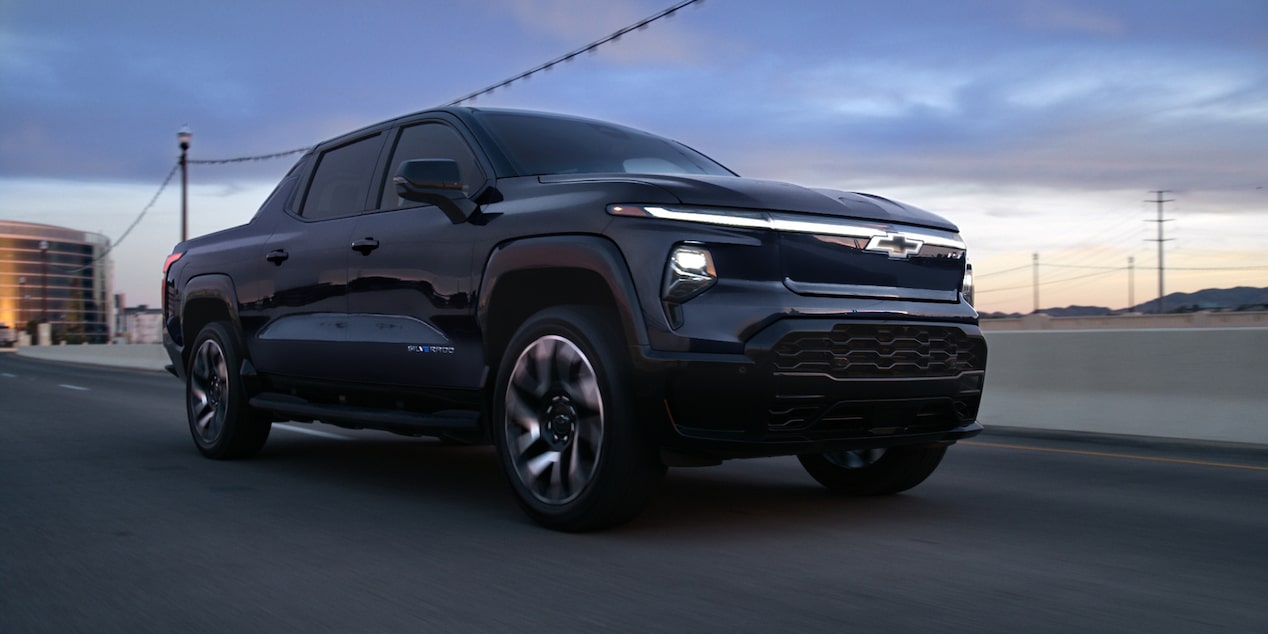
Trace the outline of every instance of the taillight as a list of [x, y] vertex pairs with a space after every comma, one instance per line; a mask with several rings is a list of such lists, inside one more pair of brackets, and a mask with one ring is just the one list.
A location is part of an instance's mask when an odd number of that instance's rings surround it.
[[160, 299], [166, 308], [167, 275], [171, 266], [183, 256], [183, 252], [175, 252], [166, 257], [162, 270], [162, 281], [160, 295]]

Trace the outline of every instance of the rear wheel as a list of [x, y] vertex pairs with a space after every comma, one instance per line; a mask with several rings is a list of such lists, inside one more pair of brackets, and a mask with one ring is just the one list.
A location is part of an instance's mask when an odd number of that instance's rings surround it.
[[808, 473], [821, 484], [836, 493], [853, 496], [869, 496], [893, 494], [907, 490], [921, 483], [937, 468], [946, 450], [946, 445], [916, 446], [828, 452], [821, 454], [808, 454], [797, 456]]
[[617, 338], [608, 333], [602, 313], [590, 307], [571, 306], [544, 310], [526, 321], [511, 340], [500, 366], [494, 400], [494, 436], [504, 470], [522, 508], [543, 526], [566, 531], [594, 530], [630, 520], [645, 506], [664, 473], [647, 431], [639, 427], [633, 413], [628, 360]]
[[215, 459], [232, 459], [249, 457], [257, 453], [266, 441], [271, 429], [271, 421], [264, 415], [249, 406], [239, 369], [242, 361], [240, 344], [228, 326], [221, 322], [214, 322], [204, 327], [195, 338], [186, 373], [187, 416], [191, 433], [198, 449], [204, 456]]

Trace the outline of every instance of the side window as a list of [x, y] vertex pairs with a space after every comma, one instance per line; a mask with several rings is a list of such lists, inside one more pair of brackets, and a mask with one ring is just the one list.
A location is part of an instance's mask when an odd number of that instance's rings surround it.
[[321, 155], [300, 213], [303, 218], [315, 220], [358, 214], [364, 210], [366, 198], [381, 145], [381, 134], [326, 151]]
[[484, 182], [485, 177], [474, 154], [460, 135], [447, 125], [436, 123], [424, 123], [403, 129], [392, 155], [381, 196], [379, 208], [385, 210], [414, 206], [420, 204], [397, 197], [392, 179], [405, 161], [416, 159], [451, 159], [457, 162], [461, 173], [464, 193], [471, 195], [478, 186]]

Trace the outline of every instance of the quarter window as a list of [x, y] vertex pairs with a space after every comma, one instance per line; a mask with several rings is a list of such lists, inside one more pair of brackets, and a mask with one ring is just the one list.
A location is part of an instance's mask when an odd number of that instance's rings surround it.
[[358, 214], [364, 211], [370, 184], [381, 145], [381, 134], [327, 151], [321, 155], [300, 215], [308, 219], [317, 220]]

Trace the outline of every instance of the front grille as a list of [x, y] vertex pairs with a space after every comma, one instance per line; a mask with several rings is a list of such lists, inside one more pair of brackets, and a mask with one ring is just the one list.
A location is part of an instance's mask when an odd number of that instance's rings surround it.
[[772, 349], [776, 374], [793, 375], [821, 375], [839, 379], [937, 377], [955, 376], [963, 372], [985, 369], [985, 344], [982, 339], [971, 337], [959, 328], [916, 324], [838, 324], [828, 332], [792, 332], [782, 337]]

